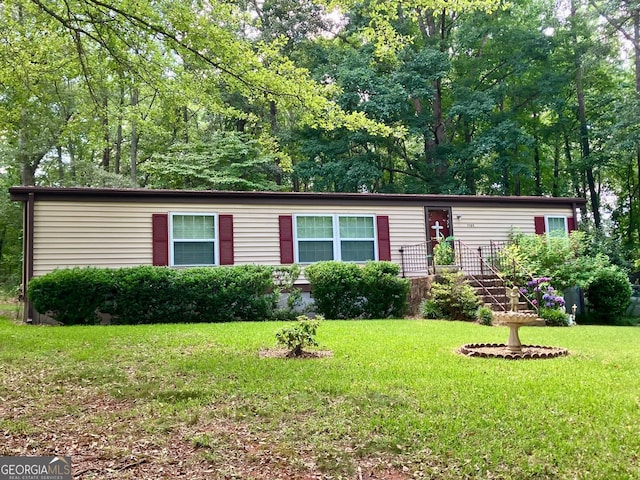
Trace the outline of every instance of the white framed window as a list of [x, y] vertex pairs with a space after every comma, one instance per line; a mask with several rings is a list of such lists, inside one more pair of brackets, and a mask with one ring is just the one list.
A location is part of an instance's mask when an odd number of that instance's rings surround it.
[[375, 226], [375, 215], [308, 214], [294, 215], [294, 230], [296, 263], [305, 264], [329, 260], [339, 260], [353, 262], [365, 262], [371, 260], [376, 260], [377, 252]]
[[545, 216], [545, 231], [549, 237], [558, 238], [567, 238], [569, 233], [568, 228], [568, 222], [566, 216]]
[[206, 266], [217, 265], [219, 256], [218, 252], [217, 229], [217, 215], [212, 213], [190, 213], [176, 212], [170, 214], [169, 219], [170, 246], [169, 253], [171, 266]]

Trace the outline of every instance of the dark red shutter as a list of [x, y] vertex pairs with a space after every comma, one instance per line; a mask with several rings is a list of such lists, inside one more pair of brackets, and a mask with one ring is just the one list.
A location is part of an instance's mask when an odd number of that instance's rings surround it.
[[540, 235], [545, 233], [545, 218], [542, 216], [535, 216], [534, 219], [535, 230], [535, 234]]
[[234, 244], [233, 221], [233, 216], [229, 214], [226, 215], [219, 215], [219, 230], [220, 244], [219, 249], [220, 261], [220, 265], [234, 265]]
[[152, 262], [154, 266], [165, 266], [169, 264], [169, 243], [168, 220], [168, 214], [152, 214]]
[[568, 232], [571, 233], [571, 232], [576, 230], [575, 219], [574, 217], [567, 217], [567, 224]]
[[378, 260], [383, 261], [391, 261], [391, 250], [389, 228], [389, 216], [377, 216], [376, 219], [377, 224], [378, 246]]
[[294, 251], [293, 228], [293, 220], [291, 215], [281, 215], [279, 218], [279, 228], [280, 250], [280, 260], [281, 264], [294, 264]]

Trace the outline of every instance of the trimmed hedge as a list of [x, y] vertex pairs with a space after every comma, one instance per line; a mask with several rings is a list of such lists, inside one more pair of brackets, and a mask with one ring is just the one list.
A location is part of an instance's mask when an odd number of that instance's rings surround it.
[[398, 277], [399, 271], [399, 265], [389, 262], [369, 262], [362, 266], [352, 263], [332, 261], [314, 263], [305, 268], [304, 274], [310, 283], [316, 310], [326, 318], [337, 319], [360, 318], [375, 318], [402, 317], [408, 308], [407, 298], [410, 287], [409, 280]]
[[49, 313], [56, 320], [66, 324], [94, 324], [99, 322], [99, 313], [110, 315], [113, 324], [220, 322], [239, 320], [263, 320], [272, 318], [278, 295], [273, 281], [272, 268], [267, 266], [244, 265], [229, 267], [176, 269], [146, 266], [118, 269], [78, 268], [58, 270], [41, 277], [34, 278], [29, 284], [29, 297], [35, 309], [43, 313]]
[[97, 313], [100, 308], [107, 303], [112, 294], [112, 279], [113, 271], [107, 269], [93, 268], [74, 268], [56, 270], [44, 276], [33, 278], [28, 285], [28, 294], [34, 308], [41, 313], [51, 312], [54, 319], [65, 324], [96, 324], [99, 320]]

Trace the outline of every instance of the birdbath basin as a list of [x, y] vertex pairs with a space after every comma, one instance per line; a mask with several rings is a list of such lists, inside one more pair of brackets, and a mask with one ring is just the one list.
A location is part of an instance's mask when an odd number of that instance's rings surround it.
[[508, 341], [506, 347], [506, 351], [514, 353], [522, 353], [522, 345], [519, 336], [519, 328], [522, 326], [535, 326], [544, 325], [544, 320], [538, 318], [537, 315], [530, 313], [509, 311], [505, 312], [494, 312], [494, 319], [496, 323], [508, 326], [510, 330]]
[[481, 343], [465, 344], [457, 351], [466, 356], [473, 357], [511, 359], [536, 359], [553, 358], [570, 354], [567, 349], [559, 347], [552, 347], [537, 345], [522, 345], [519, 336], [519, 328], [522, 326], [544, 326], [546, 322], [532, 313], [518, 312], [511, 311], [509, 312], [493, 312], [493, 319], [495, 324], [508, 326], [510, 330], [508, 344]]

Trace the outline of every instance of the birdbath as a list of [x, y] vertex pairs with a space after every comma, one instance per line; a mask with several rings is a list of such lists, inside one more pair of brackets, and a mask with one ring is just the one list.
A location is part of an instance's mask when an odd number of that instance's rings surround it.
[[522, 326], [528, 326], [539, 325], [541, 321], [535, 314], [516, 312], [510, 311], [512, 312], [495, 312], [494, 316], [498, 322], [509, 327], [510, 330], [506, 350], [513, 353], [522, 353], [522, 345], [519, 336], [519, 328]]
[[506, 290], [506, 294], [510, 301], [510, 311], [498, 312], [494, 312], [494, 319], [510, 328], [510, 332], [506, 348], [507, 352], [518, 353], [522, 353], [522, 345], [519, 336], [519, 328], [524, 325], [539, 325], [541, 321], [536, 314], [521, 312], [518, 311], [519, 307], [520, 292], [518, 286], [514, 286]]
[[473, 343], [464, 345], [457, 351], [464, 355], [474, 357], [512, 359], [532, 359], [553, 358], [570, 354], [567, 349], [559, 347], [551, 347], [536, 345], [522, 345], [519, 336], [519, 328], [523, 326], [544, 325], [545, 321], [541, 319], [534, 313], [518, 311], [520, 294], [517, 285], [506, 289], [506, 294], [510, 301], [510, 311], [493, 311], [493, 318], [495, 323], [508, 326], [510, 330], [508, 344], [484, 343]]

